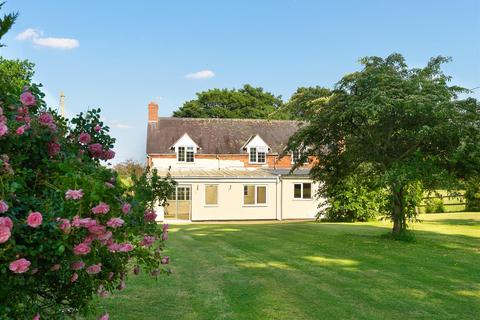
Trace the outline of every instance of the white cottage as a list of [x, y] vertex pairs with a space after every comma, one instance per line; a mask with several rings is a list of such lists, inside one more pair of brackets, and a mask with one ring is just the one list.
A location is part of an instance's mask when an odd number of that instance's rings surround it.
[[159, 220], [213, 221], [228, 220], [273, 220], [296, 219], [314, 219], [318, 211], [319, 200], [314, 196], [318, 186], [309, 178], [310, 162], [291, 173], [290, 169], [299, 156], [296, 152], [290, 152], [287, 156], [280, 158], [289, 138], [298, 128], [300, 123], [296, 121], [245, 119], [158, 118], [158, 104], [150, 102], [147, 135], [147, 161], [149, 166], [158, 170], [160, 174], [165, 175], [169, 172], [178, 185], [168, 201], [168, 207], [158, 207]]

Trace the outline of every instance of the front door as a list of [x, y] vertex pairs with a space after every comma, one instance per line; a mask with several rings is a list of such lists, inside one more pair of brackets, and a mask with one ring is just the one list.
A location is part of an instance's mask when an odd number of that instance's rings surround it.
[[168, 204], [165, 208], [165, 218], [167, 219], [186, 220], [190, 220], [191, 214], [191, 186], [179, 185], [172, 194], [167, 201]]

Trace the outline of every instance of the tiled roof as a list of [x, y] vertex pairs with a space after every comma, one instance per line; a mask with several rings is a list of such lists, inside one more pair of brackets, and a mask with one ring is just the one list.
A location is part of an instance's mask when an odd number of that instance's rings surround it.
[[174, 153], [170, 148], [180, 137], [186, 133], [199, 145], [200, 149], [197, 153], [206, 154], [235, 154], [244, 153], [241, 149], [242, 145], [252, 137], [257, 134], [270, 146], [272, 153], [281, 153], [285, 147], [289, 139], [298, 129], [301, 123], [297, 121], [279, 120], [243, 119], [220, 119], [190, 118], [175, 118], [161, 118], [156, 122], [149, 122], [147, 132], [147, 154], [163, 154]]

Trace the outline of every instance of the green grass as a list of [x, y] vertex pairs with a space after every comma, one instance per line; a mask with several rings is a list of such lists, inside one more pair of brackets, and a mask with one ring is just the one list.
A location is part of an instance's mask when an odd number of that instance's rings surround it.
[[146, 275], [130, 276], [125, 290], [105, 299], [99, 300], [99, 311], [108, 310], [112, 319], [300, 319], [479, 319], [480, 311], [480, 213], [459, 213], [455, 214], [431, 214], [422, 216], [425, 222], [413, 224], [417, 242], [407, 243], [384, 239], [381, 235], [389, 232], [390, 224], [386, 222], [360, 223], [319, 223], [309, 222], [253, 224], [194, 224], [173, 226], [168, 244], [174, 274], [168, 277], [160, 277], [158, 281]]

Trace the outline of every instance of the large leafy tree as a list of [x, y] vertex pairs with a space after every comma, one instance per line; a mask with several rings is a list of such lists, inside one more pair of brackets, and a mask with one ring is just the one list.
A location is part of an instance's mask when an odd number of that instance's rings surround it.
[[[18, 16], [18, 13], [10, 13], [3, 15], [4, 16], [0, 18], [0, 39], [8, 32], [15, 22]], [[6, 2], [0, 2], [0, 11], [1, 9], [5, 3]], [[4, 45], [0, 43], [0, 47], [3, 47]]]
[[441, 72], [441, 65], [450, 60], [443, 57], [432, 58], [424, 68], [409, 68], [400, 54], [393, 54], [384, 59], [377, 57], [366, 57], [360, 60], [363, 70], [345, 76], [337, 84], [329, 98], [317, 100], [309, 123], [303, 127], [290, 139], [288, 150], [301, 149], [305, 151], [303, 157], [316, 156], [319, 160], [310, 173], [314, 179], [323, 182], [319, 191], [321, 196], [327, 194], [330, 187], [353, 175], [374, 180], [377, 186], [386, 188], [389, 194], [390, 216], [393, 223], [393, 234], [398, 235], [406, 230], [408, 220], [416, 218], [415, 197], [422, 188], [432, 189], [440, 184], [444, 186], [475, 174], [480, 170], [480, 114], [478, 102], [472, 98], [460, 100], [458, 95], [469, 91], [463, 88], [449, 85], [450, 77]]
[[289, 116], [282, 110], [283, 102], [280, 96], [276, 96], [260, 87], [254, 87], [248, 84], [239, 89], [211, 89], [203, 92], [197, 93], [197, 99], [191, 100], [184, 103], [183, 106], [173, 113], [173, 117], [206, 118], [242, 118], [263, 119], [267, 118], [278, 119], [285, 119]]
[[328, 97], [331, 95], [331, 90], [324, 87], [316, 86], [314, 87], [299, 87], [293, 94], [289, 101], [285, 105], [285, 111], [290, 114], [292, 118], [297, 119], [308, 119], [313, 111], [315, 112], [316, 100]]

